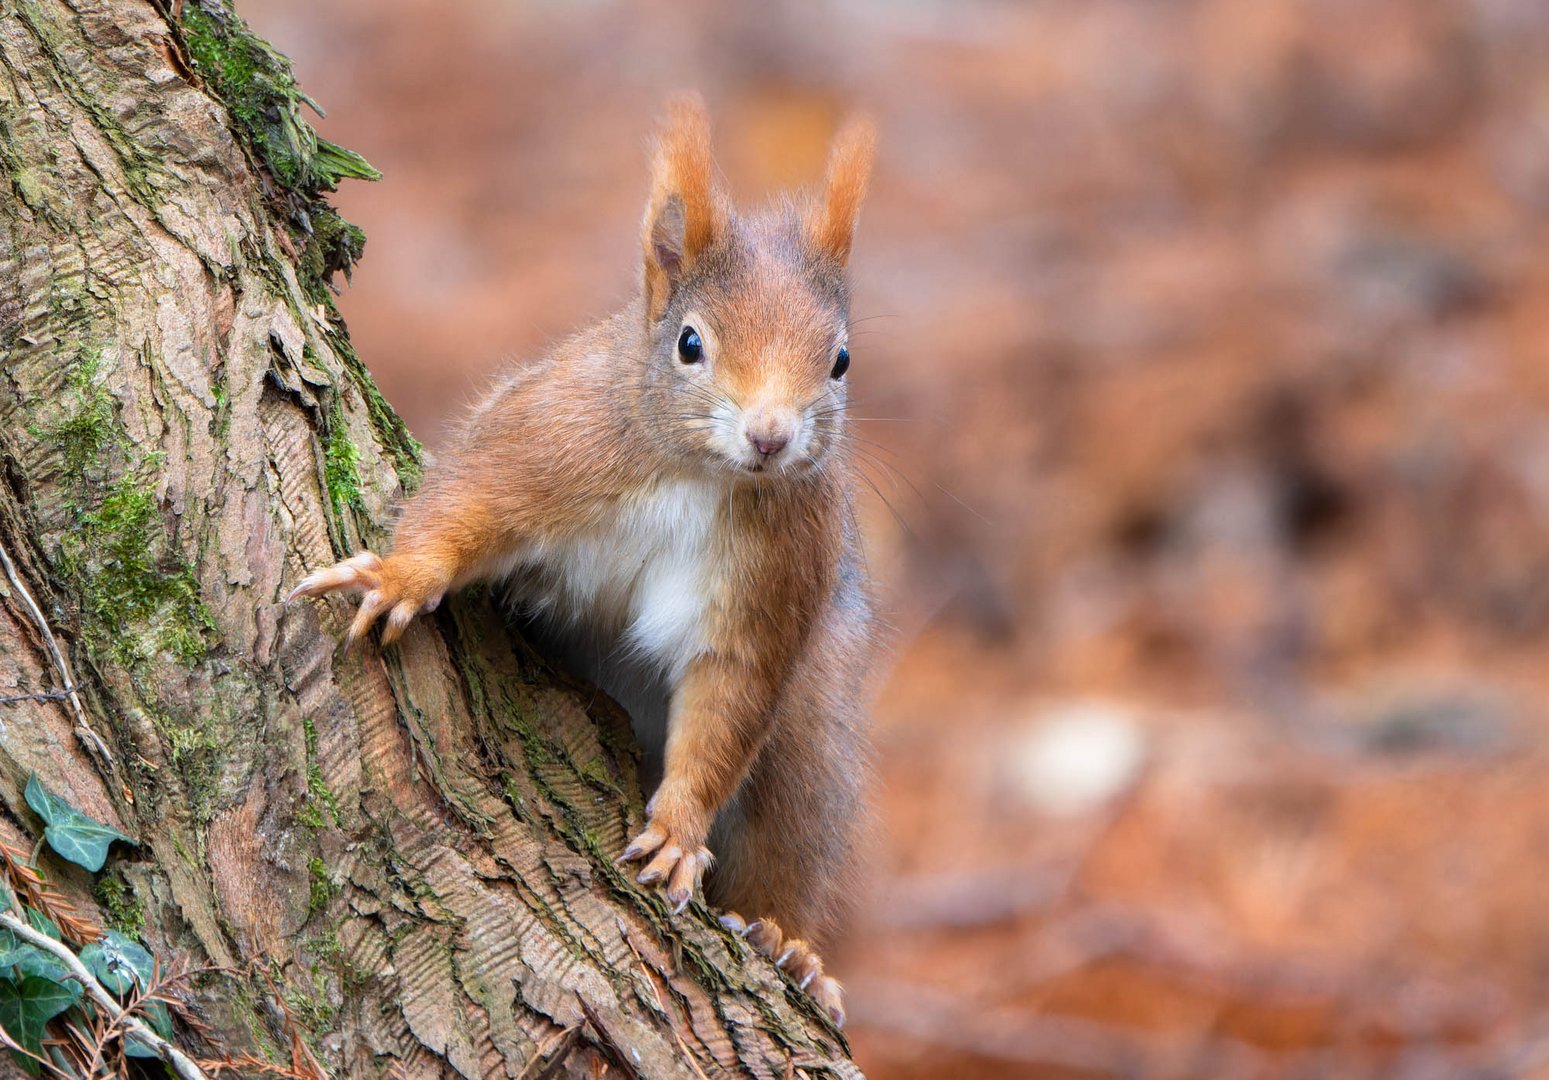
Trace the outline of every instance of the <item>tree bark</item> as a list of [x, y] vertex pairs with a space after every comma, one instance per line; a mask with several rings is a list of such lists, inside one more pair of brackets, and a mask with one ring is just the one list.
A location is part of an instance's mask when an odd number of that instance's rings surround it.
[[349, 603], [282, 602], [305, 572], [384, 539], [382, 522], [419, 473], [419, 452], [353, 352], [324, 280], [353, 261], [364, 239], [321, 199], [340, 177], [369, 173], [362, 161], [312, 136], [286, 65], [215, 0], [159, 7], [145, 0], [0, 0], [0, 670], [0, 697], [45, 696], [0, 704], [0, 839], [30, 849], [41, 828], [20, 794], [30, 772], [87, 813], [140, 840], [94, 876], [44, 853], [43, 866], [82, 909], [141, 937], [161, 961], [221, 967], [188, 983], [189, 1001], [211, 1030], [179, 1037], [199, 1057], [248, 1053], [286, 1063], [292, 1022], [334, 1075], [643, 1075], [858, 1073], [820, 1011], [780, 973], [721, 929], [700, 904], [673, 918], [659, 895], [638, 888], [611, 861], [643, 818], [628, 720], [607, 700], [552, 668], [509, 629], [489, 595], [462, 595], [413, 627], [397, 649], [339, 653]]

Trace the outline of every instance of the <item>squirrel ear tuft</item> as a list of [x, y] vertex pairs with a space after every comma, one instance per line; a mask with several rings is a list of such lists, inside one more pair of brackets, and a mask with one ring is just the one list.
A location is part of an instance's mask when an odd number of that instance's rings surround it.
[[711, 149], [708, 115], [699, 97], [684, 94], [669, 101], [667, 122], [658, 136], [653, 167], [653, 180], [643, 226], [644, 284], [649, 317], [654, 321], [663, 314], [676, 284], [718, 234], [726, 229], [728, 210], [716, 176]]
[[835, 136], [829, 157], [821, 203], [813, 210], [808, 223], [809, 239], [814, 248], [833, 257], [842, 265], [848, 261], [856, 222], [869, 179], [876, 141], [876, 128], [868, 116], [856, 115], [846, 121]]

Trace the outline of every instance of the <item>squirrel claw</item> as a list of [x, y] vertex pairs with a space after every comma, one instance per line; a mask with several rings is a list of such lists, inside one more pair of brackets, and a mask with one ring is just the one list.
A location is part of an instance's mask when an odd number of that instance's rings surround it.
[[682, 857], [683, 851], [678, 845], [669, 843], [662, 847], [637, 877], [639, 883], [645, 885], [653, 884], [667, 877]]
[[762, 918], [747, 924], [735, 911], [721, 916], [721, 925], [739, 935], [760, 952], [767, 956], [820, 1005], [838, 1027], [844, 1027], [843, 987], [824, 971], [821, 959], [808, 943], [800, 939], [787, 939], [778, 924], [772, 919]]
[[667, 842], [667, 836], [665, 832], [652, 824], [632, 840], [618, 859], [619, 864], [636, 861], [655, 852]]
[[386, 560], [368, 551], [308, 575], [288, 594], [287, 603], [303, 597], [319, 597], [338, 592], [363, 593], [362, 601], [345, 635], [344, 653], [350, 653], [381, 616], [386, 615], [382, 633], [382, 644], [394, 643], [419, 613], [433, 611], [444, 596], [445, 589], [438, 586], [439, 578], [425, 572], [424, 567], [396, 555]]
[[846, 1020], [846, 1014], [843, 1007], [843, 989], [840, 983], [831, 977], [822, 976], [808, 992], [826, 1011], [837, 1028], [844, 1028]]
[[626, 863], [650, 858], [635, 880], [642, 885], [665, 884], [667, 898], [675, 914], [685, 910], [711, 861], [709, 850], [702, 846], [686, 849], [659, 825], [651, 822], [626, 848], [616, 861]]
[[315, 597], [339, 590], [368, 591], [379, 587], [381, 582], [382, 561], [378, 555], [368, 551], [306, 576], [286, 598], [287, 603], [303, 597]]

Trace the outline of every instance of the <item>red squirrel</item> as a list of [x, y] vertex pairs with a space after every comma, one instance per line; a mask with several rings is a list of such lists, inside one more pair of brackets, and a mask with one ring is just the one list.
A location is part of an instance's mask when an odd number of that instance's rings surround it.
[[351, 591], [363, 594], [347, 647], [384, 615], [384, 646], [451, 591], [478, 580], [509, 579], [566, 656], [626, 705], [659, 784], [647, 806], [648, 824], [619, 858], [644, 863], [638, 881], [662, 886], [680, 912], [704, 877], [707, 901], [729, 912], [722, 921], [771, 955], [842, 1024], [842, 992], [814, 951], [833, 934], [853, 893], [853, 851], [865, 810], [867, 766], [864, 695], [874, 639], [870, 591], [857, 536], [845, 415], [849, 363], [847, 260], [873, 154], [873, 128], [854, 119], [835, 136], [822, 189], [805, 202], [786, 200], [751, 215], [733, 209], [712, 159], [707, 116], [697, 99], [674, 100], [658, 142], [642, 233], [641, 291], [622, 311], [563, 342], [545, 359], [512, 372], [471, 412], [402, 512], [389, 555], [365, 552], [302, 580], [292, 597]]

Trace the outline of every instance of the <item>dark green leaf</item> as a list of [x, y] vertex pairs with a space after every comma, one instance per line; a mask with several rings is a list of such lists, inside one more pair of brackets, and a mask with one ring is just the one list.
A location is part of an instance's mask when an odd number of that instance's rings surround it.
[[33, 946], [21, 941], [9, 930], [0, 929], [0, 968], [12, 967], [20, 961]]
[[100, 941], [89, 944], [81, 950], [80, 957], [105, 988], [119, 997], [127, 994], [138, 980], [142, 988], [148, 985], [152, 977], [154, 963], [150, 953], [140, 945], [116, 931], [109, 931]]
[[75, 984], [61, 985], [42, 978], [28, 977], [18, 982], [0, 981], [0, 1025], [13, 1040], [34, 1054], [42, 1054], [44, 1028], [48, 1021], [73, 1005], [79, 998], [81, 991]]
[[[0, 973], [19, 966], [22, 975], [31, 975], [59, 982], [69, 977], [68, 969], [53, 956], [24, 941], [7, 929], [0, 928]], [[25, 909], [32, 927], [58, 941], [60, 935], [57, 927], [45, 917], [29, 909]]]
[[[0, 945], [14, 945], [16, 950], [11, 960], [24, 976], [33, 976], [60, 983], [72, 978], [67, 967], [53, 955], [22, 940], [8, 930], [0, 930]], [[32, 908], [24, 908], [27, 920], [33, 929], [56, 941], [62, 940], [61, 932], [56, 924], [46, 916]]]
[[143, 1012], [150, 1026], [164, 1039], [171, 1040], [173, 1036], [173, 1029], [170, 1011], [164, 1002], [158, 1001], [152, 1001], [144, 1004]]
[[15, 959], [15, 969], [24, 975], [29, 975], [52, 982], [63, 982], [70, 977], [70, 968], [66, 967], [40, 948], [22, 942], [22, 949]]
[[112, 828], [87, 816], [45, 788], [35, 773], [30, 776], [25, 789], [26, 802], [45, 822], [45, 839], [59, 855], [93, 872], [100, 870], [105, 862], [109, 847], [116, 840], [134, 845], [135, 841]]
[[34, 929], [56, 941], [62, 941], [62, 935], [60, 929], [49, 917], [34, 909], [28, 908], [26, 913], [28, 921]]
[[124, 1052], [126, 1056], [136, 1058], [160, 1058], [159, 1052], [132, 1034], [125, 1035]]
[[17, 961], [17, 968], [23, 976], [41, 978], [52, 982], [61, 983], [72, 977], [67, 967], [52, 955], [30, 945], [25, 945], [23, 953]]

